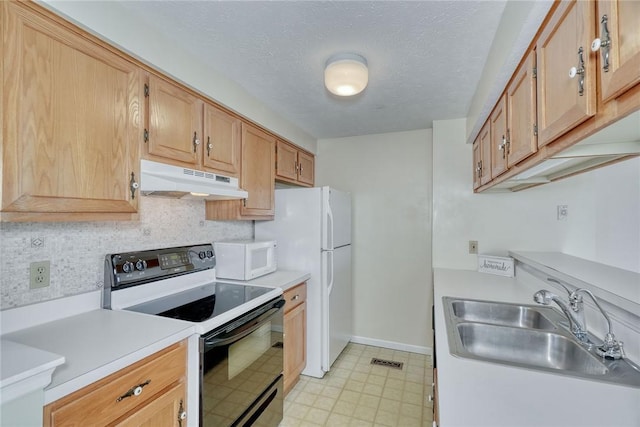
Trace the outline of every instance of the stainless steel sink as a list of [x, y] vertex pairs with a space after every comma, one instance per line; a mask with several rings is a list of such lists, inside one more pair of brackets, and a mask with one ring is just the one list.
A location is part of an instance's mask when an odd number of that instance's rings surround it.
[[473, 300], [451, 300], [451, 308], [455, 316], [466, 321], [480, 322], [525, 328], [549, 330], [553, 330], [557, 328], [553, 322], [563, 319], [554, 309], [547, 307], [532, 306]]
[[574, 341], [560, 334], [536, 330], [507, 327], [478, 323], [459, 323], [457, 329], [462, 346], [468, 353], [483, 358], [519, 365], [533, 366], [553, 370], [564, 370], [592, 375], [605, 375], [608, 371], [604, 364]]
[[580, 343], [567, 329], [565, 317], [553, 308], [547, 307], [447, 297], [443, 297], [444, 310], [450, 353], [455, 356], [532, 370], [593, 380], [640, 388], [640, 368], [625, 359], [615, 360], [606, 360], [596, 354], [594, 345]]

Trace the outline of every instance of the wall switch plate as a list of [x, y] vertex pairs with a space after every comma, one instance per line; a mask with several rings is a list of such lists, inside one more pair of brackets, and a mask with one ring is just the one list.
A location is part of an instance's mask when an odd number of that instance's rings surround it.
[[50, 261], [42, 261], [40, 262], [32, 262], [30, 265], [30, 289], [35, 289], [42, 288], [46, 287], [50, 285]]
[[478, 241], [469, 241], [469, 254], [477, 254], [478, 252]]
[[568, 205], [557, 205], [557, 220], [566, 220], [568, 217]]

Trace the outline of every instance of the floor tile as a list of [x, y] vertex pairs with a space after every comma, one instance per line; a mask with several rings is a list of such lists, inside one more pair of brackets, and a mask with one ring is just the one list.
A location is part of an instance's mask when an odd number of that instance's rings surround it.
[[[425, 397], [431, 393], [432, 369], [430, 356], [358, 344], [350, 343], [333, 365], [331, 371], [321, 379], [303, 376], [286, 397], [284, 418], [279, 427], [347, 427], [351, 426], [370, 427], [432, 427], [432, 407]], [[370, 360], [374, 357], [403, 363], [402, 369], [397, 369], [386, 366], [372, 365]]]

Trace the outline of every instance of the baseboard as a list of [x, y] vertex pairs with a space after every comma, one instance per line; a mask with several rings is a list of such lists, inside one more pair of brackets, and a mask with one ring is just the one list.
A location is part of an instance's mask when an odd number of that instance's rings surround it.
[[358, 344], [368, 345], [373, 346], [391, 349], [422, 354], [428, 355], [432, 355], [433, 351], [431, 347], [413, 345], [371, 338], [365, 337], [354, 336], [351, 338], [351, 342]]

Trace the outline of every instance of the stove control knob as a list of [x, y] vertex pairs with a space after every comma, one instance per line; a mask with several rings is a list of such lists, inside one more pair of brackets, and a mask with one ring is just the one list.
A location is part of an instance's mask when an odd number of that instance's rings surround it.
[[134, 265], [132, 262], [126, 261], [122, 266], [122, 271], [125, 273], [129, 273], [133, 271], [134, 269]]
[[144, 271], [147, 267], [147, 264], [145, 260], [138, 260], [135, 265], [136, 269], [140, 271]]
[[208, 252], [207, 250], [206, 256], [207, 254], [207, 258], [212, 258], [214, 256], [213, 251], [209, 250]]
[[201, 259], [205, 259], [206, 255], [207, 254], [203, 251], [201, 251], [200, 253], [199, 251], [199, 255], [198, 253], [200, 259], [203, 260]]

